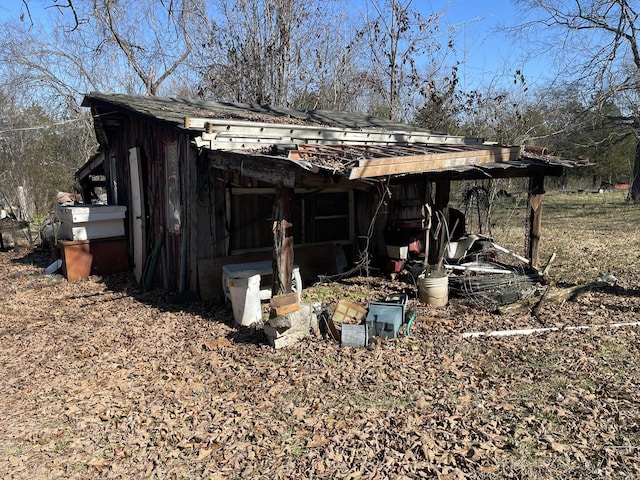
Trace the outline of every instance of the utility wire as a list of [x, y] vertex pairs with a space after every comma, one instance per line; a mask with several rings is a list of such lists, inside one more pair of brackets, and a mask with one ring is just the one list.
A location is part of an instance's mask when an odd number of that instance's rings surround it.
[[0, 130], [0, 134], [15, 132], [24, 131], [39, 130], [49, 128], [54, 126], [58, 126], [83, 120], [83, 118], [77, 118], [75, 119], [67, 120], [62, 122], [58, 122], [47, 125], [34, 126], [30, 127], [17, 128], [4, 130]]

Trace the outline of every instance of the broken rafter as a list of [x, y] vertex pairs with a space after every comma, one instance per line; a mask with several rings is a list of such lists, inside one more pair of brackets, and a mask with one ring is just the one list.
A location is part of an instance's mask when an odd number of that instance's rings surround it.
[[358, 179], [401, 174], [418, 173], [433, 170], [511, 161], [519, 159], [520, 147], [501, 148], [497, 147], [480, 147], [464, 151], [455, 150], [445, 153], [437, 153], [361, 160], [359, 167], [351, 169], [350, 179]]
[[289, 159], [297, 160], [301, 159], [308, 160], [327, 159], [345, 161], [357, 161], [363, 158], [367, 151], [362, 147], [358, 148], [339, 145], [324, 145], [320, 146], [314, 145], [300, 145], [298, 149], [289, 151]]

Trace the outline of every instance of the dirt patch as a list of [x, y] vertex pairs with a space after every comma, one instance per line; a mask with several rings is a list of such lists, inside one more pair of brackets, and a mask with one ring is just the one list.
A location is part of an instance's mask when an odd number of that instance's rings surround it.
[[[261, 328], [236, 327], [228, 306], [192, 304], [158, 290], [142, 295], [128, 274], [70, 283], [60, 277], [43, 275], [49, 253], [19, 249], [0, 253], [2, 304], [0, 312], [0, 364], [5, 376], [0, 388], [0, 475], [4, 478], [487, 478], [632, 478], [640, 476], [637, 458], [640, 441], [640, 329], [608, 327], [610, 323], [639, 321], [640, 306], [637, 271], [629, 266], [630, 255], [603, 260], [599, 253], [611, 240], [637, 242], [637, 209], [634, 226], [601, 235], [598, 230], [566, 227], [578, 241], [565, 245], [555, 271], [556, 281], [570, 284], [569, 274], [591, 281], [602, 271], [617, 275], [617, 285], [589, 291], [575, 300], [543, 308], [537, 319], [528, 314], [499, 315], [452, 301], [447, 308], [432, 309], [411, 300], [419, 312], [409, 334], [373, 344], [370, 348], [340, 348], [335, 342], [309, 337], [293, 348], [276, 351], [267, 346]], [[303, 298], [331, 303], [343, 296], [365, 302], [406, 287], [380, 279], [359, 278], [340, 284], [305, 289]], [[591, 329], [502, 338], [462, 339], [463, 332], [591, 324]], [[544, 218], [553, 229], [553, 216]], [[576, 260], [574, 249], [584, 254]]]

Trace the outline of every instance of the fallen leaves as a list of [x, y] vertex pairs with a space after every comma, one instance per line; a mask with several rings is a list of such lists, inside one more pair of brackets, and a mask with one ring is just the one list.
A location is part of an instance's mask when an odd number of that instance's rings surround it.
[[231, 345], [231, 342], [228, 338], [220, 337], [213, 340], [205, 340], [202, 344], [204, 349], [210, 351], [225, 347]]
[[[211, 306], [178, 312], [161, 293], [139, 296], [129, 276], [89, 280], [73, 284], [44, 282], [37, 270], [20, 265], [21, 276], [11, 278], [13, 295], [7, 298], [0, 319], [0, 362], [6, 377], [0, 385], [0, 453], [0, 478], [123, 478], [140, 477], [177, 478], [489, 478], [590, 478], [590, 473], [627, 479], [640, 475], [634, 458], [640, 438], [637, 426], [640, 415], [639, 372], [640, 332], [629, 328], [623, 335], [602, 331], [502, 339], [462, 340], [459, 334], [471, 324], [521, 322], [522, 318], [503, 318], [452, 306], [437, 313], [423, 311], [412, 326], [411, 335], [376, 343], [369, 349], [342, 349], [334, 342], [310, 338], [290, 350], [276, 351], [266, 346], [260, 328], [236, 328], [228, 308]], [[584, 305], [563, 306], [562, 322], [584, 322]], [[385, 286], [372, 282], [374, 291]], [[568, 308], [576, 308], [575, 319]], [[6, 270], [18, 267], [5, 263]], [[364, 288], [354, 283], [349, 289]]]
[[306, 447], [309, 448], [316, 448], [323, 447], [329, 443], [328, 439], [321, 435], [316, 434], [307, 442]]

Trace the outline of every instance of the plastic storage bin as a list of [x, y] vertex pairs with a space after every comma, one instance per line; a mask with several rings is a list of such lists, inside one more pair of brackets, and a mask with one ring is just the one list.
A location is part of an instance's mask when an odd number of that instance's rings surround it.
[[58, 231], [58, 238], [64, 240], [87, 240], [125, 236], [124, 222], [126, 207], [117, 205], [86, 205], [79, 206], [59, 207], [58, 214], [60, 221], [60, 227]]
[[227, 285], [230, 295], [233, 313], [235, 322], [243, 326], [247, 326], [260, 321], [262, 317], [260, 294], [260, 274], [241, 277], [231, 277], [227, 278]]
[[369, 331], [369, 336], [378, 336], [384, 338], [396, 338], [399, 330], [404, 320], [406, 300], [406, 295], [402, 294], [387, 296], [383, 302], [370, 302], [369, 309], [366, 319], [366, 323]]

